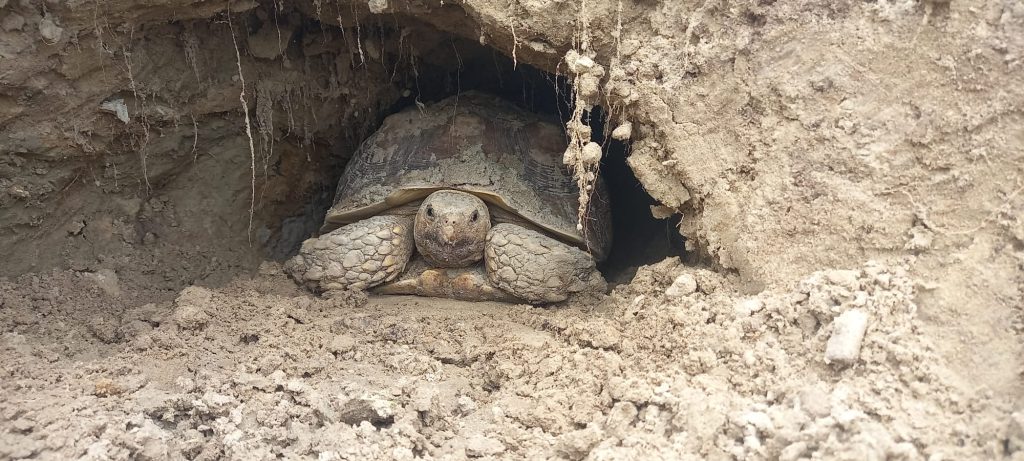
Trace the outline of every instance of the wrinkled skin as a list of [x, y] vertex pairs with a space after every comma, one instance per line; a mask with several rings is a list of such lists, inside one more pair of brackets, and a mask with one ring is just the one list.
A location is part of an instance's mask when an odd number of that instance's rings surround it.
[[[577, 248], [535, 231], [510, 223], [492, 224], [488, 206], [479, 198], [466, 192], [442, 190], [427, 196], [413, 216], [385, 215], [366, 218], [304, 242], [297, 256], [288, 261], [285, 268], [295, 278], [312, 288], [327, 291], [380, 287], [381, 292], [395, 294], [412, 294], [476, 300], [522, 301], [533, 303], [558, 302], [577, 292], [604, 292], [607, 286], [590, 255]], [[406, 273], [406, 268], [414, 258], [414, 247], [420, 256]]]

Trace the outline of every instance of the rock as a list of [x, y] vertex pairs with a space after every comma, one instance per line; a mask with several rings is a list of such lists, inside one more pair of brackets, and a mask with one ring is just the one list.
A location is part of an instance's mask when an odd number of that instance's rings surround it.
[[393, 412], [391, 408], [390, 402], [378, 399], [360, 398], [351, 399], [340, 405], [338, 409], [338, 420], [346, 424], [353, 425], [357, 425], [364, 421], [374, 424], [381, 424], [393, 419]]
[[470, 397], [466, 395], [463, 395], [458, 397], [456, 402], [459, 412], [464, 415], [469, 414], [476, 410], [478, 407], [475, 401]]
[[650, 207], [651, 215], [656, 219], [665, 219], [670, 217], [676, 214], [676, 211], [672, 208], [666, 206], [660, 205], [651, 205]]
[[832, 270], [827, 273], [828, 280], [832, 283], [849, 289], [857, 289], [859, 286], [859, 278], [860, 272], [855, 270]]
[[328, 350], [332, 353], [337, 354], [348, 352], [354, 349], [356, 345], [356, 340], [347, 334], [337, 334], [332, 340], [328, 346]]
[[63, 32], [63, 28], [59, 27], [51, 18], [51, 16], [47, 15], [39, 22], [39, 32], [45, 40], [51, 44], [55, 44], [61, 40]]
[[387, 10], [388, 6], [388, 0], [368, 0], [368, 6], [370, 10], [373, 14], [382, 14]]
[[183, 329], [190, 330], [199, 329], [206, 325], [210, 317], [206, 310], [206, 306], [210, 303], [212, 296], [208, 289], [199, 287], [191, 286], [184, 289], [175, 301], [176, 309], [175, 308], [174, 318], [179, 327]]
[[858, 360], [862, 341], [866, 331], [868, 319], [867, 314], [858, 309], [852, 309], [845, 312], [835, 319], [833, 323], [833, 332], [826, 345], [825, 358], [826, 363], [834, 363], [844, 366], [850, 365]]
[[116, 98], [102, 102], [99, 106], [100, 110], [114, 114], [121, 122], [127, 124], [130, 122], [130, 118], [126, 104], [122, 98]]
[[799, 441], [786, 446], [780, 453], [778, 459], [781, 461], [795, 461], [806, 453], [808, 446], [807, 442]]
[[747, 298], [737, 302], [734, 307], [734, 311], [737, 317], [743, 317], [748, 316], [761, 310], [764, 308], [764, 304], [762, 300], [758, 298]]
[[686, 296], [695, 292], [697, 288], [697, 284], [695, 278], [689, 274], [682, 274], [676, 278], [670, 287], [666, 290], [665, 294], [670, 297], [679, 297]]
[[613, 139], [621, 141], [625, 141], [631, 139], [632, 131], [633, 127], [631, 122], [626, 122], [616, 127], [613, 131], [611, 135]]
[[607, 419], [604, 426], [607, 432], [620, 438], [625, 436], [627, 430], [633, 423], [639, 413], [635, 405], [629, 402], [617, 402], [609, 412]]
[[585, 458], [593, 449], [606, 435], [597, 427], [591, 425], [586, 428], [567, 433], [558, 437], [556, 444], [556, 450], [565, 457], [572, 460], [579, 460]]
[[466, 442], [466, 456], [473, 457], [494, 456], [503, 453], [507, 448], [498, 440], [481, 435], [475, 435], [468, 438]]
[[118, 277], [114, 271], [109, 269], [101, 269], [93, 273], [86, 273], [85, 276], [93, 281], [103, 292], [112, 297], [119, 297], [121, 294], [121, 290]]
[[194, 402], [195, 407], [203, 413], [218, 415], [222, 416], [228, 414], [233, 407], [232, 403], [236, 400], [230, 396], [208, 391], [203, 394], [202, 398]]
[[764, 432], [774, 430], [774, 425], [770, 417], [766, 413], [757, 411], [753, 411], [743, 414], [743, 420], [745, 424], [752, 426], [758, 430]]

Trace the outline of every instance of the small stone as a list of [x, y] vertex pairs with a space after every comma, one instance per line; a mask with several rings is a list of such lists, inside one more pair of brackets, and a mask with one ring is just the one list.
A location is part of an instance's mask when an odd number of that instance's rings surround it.
[[498, 440], [481, 435], [475, 435], [468, 438], [466, 442], [466, 455], [470, 457], [475, 457], [494, 456], [503, 453], [507, 448]]
[[827, 273], [828, 280], [834, 284], [851, 289], [856, 289], [859, 285], [858, 278], [860, 274], [859, 271], [851, 270], [834, 270]]
[[457, 398], [456, 403], [460, 412], [465, 415], [471, 413], [477, 409], [477, 405], [474, 400], [470, 397], [466, 395], [462, 395]]
[[99, 397], [106, 397], [120, 394], [124, 392], [124, 389], [117, 383], [109, 379], [103, 378], [94, 383], [94, 389], [93, 394]]
[[348, 400], [340, 405], [338, 409], [338, 420], [349, 425], [357, 425], [364, 421], [374, 424], [382, 423], [393, 418], [393, 412], [390, 402], [385, 400], [373, 398], [358, 398]]
[[22, 187], [17, 185], [13, 185], [8, 188], [8, 194], [14, 197], [18, 198], [25, 199], [29, 198], [31, 194]]
[[51, 44], [54, 44], [60, 41], [64, 29], [56, 25], [56, 24], [48, 14], [39, 22], [39, 32], [45, 40]]
[[611, 135], [613, 139], [621, 141], [625, 141], [630, 139], [632, 134], [632, 122], [625, 122], [617, 127], [613, 130]]
[[639, 413], [636, 407], [631, 402], [617, 402], [609, 412], [604, 427], [609, 433], [620, 437], [624, 437], [628, 429], [636, 419]]
[[122, 98], [118, 98], [114, 99], [108, 100], [100, 104], [99, 108], [104, 111], [114, 114], [121, 122], [126, 124], [129, 123], [130, 119], [127, 106]]
[[184, 289], [175, 301], [176, 309], [174, 314], [174, 318], [179, 327], [183, 329], [190, 330], [199, 329], [206, 325], [210, 317], [206, 310], [206, 306], [210, 303], [212, 296], [208, 289], [199, 287], [191, 286]]
[[695, 278], [689, 274], [682, 274], [676, 278], [670, 287], [666, 290], [665, 294], [670, 297], [679, 297], [686, 296], [695, 292], [697, 288], [697, 284]]
[[210, 391], [208, 391], [203, 394], [201, 401], [205, 406], [215, 414], [219, 414], [222, 415], [227, 413], [230, 408], [230, 404], [234, 402], [234, 398], [230, 396], [217, 393]]
[[825, 363], [835, 363], [842, 366], [850, 365], [858, 360], [862, 341], [866, 331], [868, 320], [867, 314], [858, 309], [851, 309], [838, 316], [833, 323], [833, 332], [826, 345], [825, 358]]
[[786, 446], [779, 454], [779, 461], [795, 461], [803, 456], [807, 450], [808, 446], [807, 442], [799, 441]]
[[738, 317], [743, 317], [748, 316], [763, 309], [764, 308], [764, 304], [762, 300], [758, 298], [747, 298], [739, 301], [735, 304], [734, 311]]
[[388, 6], [388, 0], [368, 0], [368, 6], [372, 14], [382, 14], [387, 10]]
[[106, 294], [112, 297], [119, 297], [121, 294], [121, 289], [119, 285], [119, 278], [113, 270], [107, 269], [101, 269], [94, 273], [86, 273], [86, 277], [90, 279]]
[[661, 205], [651, 205], [650, 207], [651, 215], [656, 219], [665, 219], [677, 214], [673, 208]]
[[65, 228], [68, 234], [73, 236], [80, 235], [86, 226], [86, 224], [83, 219], [77, 218], [67, 225]]
[[338, 354], [348, 352], [354, 349], [356, 345], [356, 340], [349, 335], [339, 334], [333, 338], [328, 346], [330, 352]]
[[766, 413], [762, 412], [752, 411], [743, 415], [743, 420], [748, 426], [749, 424], [761, 432], [774, 430], [774, 425], [770, 417]]

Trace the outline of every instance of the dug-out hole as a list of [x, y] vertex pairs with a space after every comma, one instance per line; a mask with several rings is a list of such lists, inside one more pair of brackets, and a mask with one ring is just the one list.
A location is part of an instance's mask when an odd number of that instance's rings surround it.
[[[392, 85], [401, 96], [391, 103], [381, 103], [376, 126], [387, 116], [415, 105], [434, 103], [460, 93], [475, 90], [495, 95], [529, 111], [557, 120], [564, 126], [573, 112], [573, 93], [571, 84], [565, 76], [551, 74], [522, 62], [517, 62], [505, 54], [489, 46], [435, 29], [427, 24], [402, 25], [402, 33], [387, 21], [382, 21], [368, 33], [376, 34], [385, 44], [388, 36], [402, 34], [402, 39], [417, 43], [421, 51], [408, 68], [396, 71], [393, 80], [384, 84]], [[604, 125], [605, 115], [599, 107], [584, 115], [593, 129], [593, 140], [604, 146], [605, 151], [600, 172], [610, 192], [614, 243], [609, 258], [599, 267], [612, 284], [628, 282], [639, 266], [656, 262], [670, 256], [683, 256], [683, 243], [677, 227], [680, 218], [655, 219], [650, 208], [657, 204], [639, 182], [626, 162], [630, 144], [610, 139]], [[287, 218], [293, 222], [304, 222], [302, 229], [310, 229], [309, 223], [321, 224], [333, 198], [333, 189], [318, 191], [301, 216]], [[337, 168], [324, 170], [322, 184], [335, 185], [353, 151], [338, 153], [342, 158]], [[293, 233], [286, 235], [288, 252], [279, 256], [290, 256], [308, 234]], [[394, 55], [391, 59], [399, 62], [402, 56]]]

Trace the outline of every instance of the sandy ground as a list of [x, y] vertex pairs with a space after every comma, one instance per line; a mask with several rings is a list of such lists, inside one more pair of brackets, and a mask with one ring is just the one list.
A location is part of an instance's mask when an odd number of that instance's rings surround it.
[[[738, 2], [643, 0], [421, 2], [392, 0], [321, 2], [0, 0], [0, 317], [0, 459], [833, 459], [1024, 459], [1024, 299], [1024, 7], [1013, 1]], [[604, 107], [608, 128], [632, 124], [628, 162], [643, 188], [680, 219], [688, 254], [639, 268], [605, 298], [539, 307], [351, 294], [325, 300], [302, 289], [284, 275], [278, 261], [318, 228], [338, 174], [352, 151], [396, 105], [467, 88], [494, 90], [526, 66], [573, 80], [577, 93], [558, 97]]]

